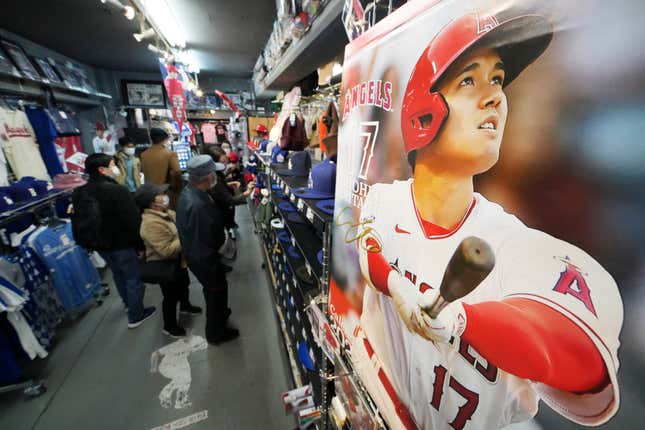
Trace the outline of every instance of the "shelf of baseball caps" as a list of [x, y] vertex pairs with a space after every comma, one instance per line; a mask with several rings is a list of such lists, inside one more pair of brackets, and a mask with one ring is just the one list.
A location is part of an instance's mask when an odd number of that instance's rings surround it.
[[[285, 228], [282, 237], [281, 242], [285, 244], [291, 244], [287, 251], [294, 262], [301, 259], [302, 262], [294, 273], [304, 283], [309, 283], [310, 278], [313, 285], [318, 285], [323, 274], [322, 269], [322, 238], [318, 236], [318, 233], [311, 224], [305, 222], [300, 214], [296, 212], [296, 207], [290, 202], [279, 198], [278, 194], [274, 193], [271, 196], [272, 201], [282, 220]], [[302, 221], [297, 222], [292, 220], [298, 216]]]
[[[265, 241], [266, 256], [271, 256], [268, 262], [273, 278], [273, 294], [274, 300], [280, 311], [280, 315], [285, 326], [285, 344], [289, 347], [293, 348], [292, 352], [298, 357], [297, 364], [302, 384], [311, 383], [314, 388], [314, 397], [318, 405], [322, 399], [322, 390], [319, 372], [319, 364], [323, 361], [322, 352], [314, 340], [311, 324], [305, 310], [306, 305], [317, 292], [315, 288], [305, 289], [297, 276], [293, 276], [298, 263], [289, 254], [289, 245], [282, 243], [278, 236], [285, 229], [272, 229]], [[276, 246], [280, 251], [276, 253]]]
[[[258, 159], [268, 168], [268, 172], [271, 182], [273, 192], [277, 192], [285, 195], [290, 202], [294, 205], [299, 213], [314, 226], [317, 231], [323, 232], [327, 226], [333, 219], [333, 205], [327, 200], [323, 201], [330, 204], [321, 208], [321, 200], [317, 199], [309, 199], [298, 197], [292, 192], [294, 189], [307, 187], [309, 180], [305, 177], [300, 177], [280, 175], [277, 170], [288, 168], [287, 164], [282, 164], [270, 163], [267, 156], [256, 154]], [[319, 163], [312, 159], [312, 167], [314, 167]]]

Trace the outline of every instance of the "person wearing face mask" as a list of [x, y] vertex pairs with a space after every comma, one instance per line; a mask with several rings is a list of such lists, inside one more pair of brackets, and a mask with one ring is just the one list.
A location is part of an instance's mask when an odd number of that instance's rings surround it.
[[135, 155], [135, 145], [131, 138], [124, 136], [119, 139], [119, 143], [120, 149], [115, 156], [116, 164], [120, 171], [117, 181], [120, 184], [126, 186], [130, 192], [135, 192], [141, 185], [140, 173], [141, 171], [141, 162]]
[[181, 255], [181, 246], [176, 225], [176, 213], [168, 208], [169, 204], [169, 198], [166, 193], [168, 185], [145, 184], [135, 192], [135, 200], [138, 206], [143, 210], [140, 234], [145, 246], [145, 262], [161, 262], [165, 265], [173, 268], [171, 277], [159, 283], [163, 294], [162, 310], [164, 323], [163, 332], [168, 335], [175, 338], [185, 336], [186, 332], [177, 322], [177, 305], [180, 304], [180, 313], [197, 314], [202, 312], [201, 308], [191, 305], [189, 299], [189, 286], [190, 282], [186, 264]]
[[106, 154], [92, 154], [85, 160], [85, 171], [90, 176], [86, 185], [75, 190], [72, 199], [73, 206], [80, 211], [84, 200], [91, 199], [98, 205], [97, 227], [101, 244], [94, 248], [107, 263], [113, 275], [114, 282], [127, 310], [128, 316], [128, 328], [136, 328], [155, 313], [155, 306], [143, 307], [144, 285], [140, 277], [140, 268], [136, 252], [144, 247], [139, 235], [141, 217], [132, 195], [125, 186], [119, 185], [115, 179], [120, 173], [112, 157]]
[[169, 184], [168, 194], [170, 201], [170, 208], [175, 210], [178, 197], [183, 187], [182, 173], [180, 168], [177, 154], [171, 150], [170, 137], [168, 133], [162, 129], [153, 127], [150, 131], [150, 137], [153, 145], [141, 154], [141, 165], [146, 183], [152, 183], [158, 185]]
[[177, 205], [177, 228], [183, 253], [190, 269], [195, 275], [202, 285], [206, 304], [206, 324], [205, 331], [207, 342], [217, 344], [239, 338], [239, 331], [226, 325], [231, 312], [228, 306], [228, 288], [225, 272], [219, 254], [219, 250], [225, 242], [224, 221], [224, 212], [215, 204], [208, 191], [217, 184], [216, 165], [209, 155], [197, 155], [188, 162], [189, 184], [182, 192]]

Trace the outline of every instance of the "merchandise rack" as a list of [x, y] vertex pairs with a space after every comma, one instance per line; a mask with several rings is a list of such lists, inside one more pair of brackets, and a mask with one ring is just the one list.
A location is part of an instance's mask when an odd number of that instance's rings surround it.
[[[308, 304], [315, 300], [327, 300], [329, 289], [332, 216], [325, 214], [316, 207], [317, 200], [299, 199], [292, 194], [291, 189], [307, 185], [307, 179], [303, 178], [280, 176], [275, 169], [288, 167], [283, 164], [270, 164], [267, 156], [256, 154], [264, 166], [262, 173], [266, 179], [265, 183], [271, 192], [270, 198], [274, 208], [274, 214], [282, 218], [285, 228], [291, 235], [304, 260], [311, 268], [311, 272], [318, 280], [318, 288], [312, 288], [307, 286], [303, 289], [295, 274], [296, 263], [287, 255], [287, 248], [276, 237], [275, 229], [263, 235], [263, 244], [268, 265], [272, 265], [275, 272], [279, 272], [283, 263], [291, 269], [293, 279], [273, 279], [274, 296], [279, 308], [281, 295], [290, 287], [288, 282], [292, 281], [302, 301], [299, 305], [295, 317], [302, 326], [297, 333], [292, 329], [291, 334], [294, 339], [301, 334], [300, 340], [305, 340], [312, 351], [318, 368], [318, 374], [302, 368], [303, 374], [310, 374], [309, 380], [314, 388], [314, 396], [317, 404], [321, 409], [321, 421], [318, 427], [324, 429], [329, 428], [328, 410], [331, 398], [329, 390], [330, 380], [330, 369], [332, 365], [316, 343], [306, 310]], [[278, 184], [306, 221], [302, 224], [288, 220], [284, 213], [277, 207], [277, 203], [281, 202], [271, 188], [271, 184]], [[279, 257], [274, 255], [274, 261], [270, 257], [277, 242], [282, 252], [283, 262], [279, 262]], [[322, 265], [318, 262], [317, 254], [322, 249]], [[280, 284], [285, 284], [283, 288]], [[283, 299], [282, 304], [286, 304]]]
[[[271, 163], [266, 155], [256, 154], [264, 167], [265, 183], [271, 194], [271, 200], [275, 207], [274, 212], [283, 219], [285, 229], [291, 233], [296, 245], [310, 265], [313, 259], [312, 269], [319, 278], [320, 289], [317, 291], [313, 289], [301, 291], [306, 304], [314, 302], [321, 307], [327, 317], [327, 321], [341, 343], [340, 353], [335, 354], [334, 360], [340, 364], [338, 369], [334, 369], [335, 363], [324, 354], [318, 346], [315, 351], [320, 353], [320, 359], [316, 358], [319, 368], [322, 393], [321, 411], [322, 415], [321, 429], [335, 428], [329, 416], [331, 397], [334, 391], [333, 382], [337, 377], [333, 374], [350, 374], [358, 397], [380, 428], [387, 428], [368, 392], [355, 372], [348, 354], [348, 345], [343, 345], [343, 338], [338, 327], [327, 313], [327, 303], [329, 292], [332, 229], [333, 225], [333, 216], [322, 212], [316, 205], [319, 200], [298, 198], [293, 194], [292, 189], [307, 186], [308, 178], [286, 176], [280, 175], [277, 170], [287, 168], [287, 163], [279, 164]], [[289, 221], [276, 204], [285, 200], [277, 199], [276, 192], [272, 189], [271, 184], [278, 184], [281, 190], [296, 207], [298, 211], [310, 224], [300, 224]], [[310, 243], [321, 243], [323, 252], [323, 265], [318, 264], [316, 255], [310, 251]], [[293, 269], [293, 264], [286, 253], [287, 246], [283, 246], [273, 231], [271, 235], [273, 240], [278, 243], [285, 257], [285, 263]], [[307, 323], [310, 334], [312, 327]], [[347, 428], [352, 428], [347, 421]]]

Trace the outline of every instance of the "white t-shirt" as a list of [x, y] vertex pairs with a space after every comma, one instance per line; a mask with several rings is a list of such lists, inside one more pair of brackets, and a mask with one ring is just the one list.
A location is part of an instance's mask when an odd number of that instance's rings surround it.
[[112, 143], [105, 138], [106, 137], [100, 138], [97, 135], [93, 140], [94, 153], [104, 153], [110, 155], [115, 155], [115, 147]]
[[[579, 395], [564, 392], [511, 375], [489, 363], [473, 348], [457, 339], [453, 345], [432, 343], [409, 331], [399, 316], [391, 298], [365, 287], [361, 325], [364, 333], [399, 399], [407, 408], [419, 428], [439, 430], [472, 429], [494, 429], [530, 419], [536, 414], [539, 400], [543, 400], [561, 415], [581, 424], [598, 425], [612, 417], [620, 404], [617, 382], [619, 335], [623, 319], [623, 306], [615, 281], [592, 257], [574, 246], [544, 233], [527, 227], [514, 216], [477, 193], [466, 216], [454, 230], [441, 235], [426, 237], [413, 199], [412, 180], [372, 185], [361, 214], [361, 222], [373, 216], [372, 227], [381, 239], [383, 255], [421, 290], [439, 287], [447, 264], [458, 245], [465, 237], [476, 236], [486, 240], [495, 253], [496, 265], [488, 277], [472, 292], [461, 299], [463, 303], [473, 304], [485, 301], [498, 301], [511, 297], [531, 299], [547, 305], [566, 316], [583, 330], [595, 344], [603, 358], [612, 383], [600, 393]], [[358, 360], [357, 370], [392, 428], [404, 428], [374, 364], [376, 360], [359, 336], [354, 342], [351, 355]]]
[[[25, 113], [18, 110], [14, 111], [0, 108], [0, 138], [6, 159], [9, 163], [16, 177], [19, 179], [25, 176], [32, 176], [36, 178], [49, 181], [50, 177], [48, 174], [37, 144], [34, 131]], [[6, 184], [7, 178], [6, 164], [0, 158], [0, 181]]]

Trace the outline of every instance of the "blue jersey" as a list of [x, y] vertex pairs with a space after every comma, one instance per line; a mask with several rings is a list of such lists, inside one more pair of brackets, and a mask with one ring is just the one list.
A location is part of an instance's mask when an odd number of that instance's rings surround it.
[[93, 297], [94, 293], [100, 289], [101, 285], [100, 278], [86, 251], [75, 243], [73, 237], [71, 223], [67, 223], [62, 226], [41, 228], [29, 237], [28, 244], [35, 252], [49, 271], [51, 279], [64, 307], [69, 310], [84, 304]]

